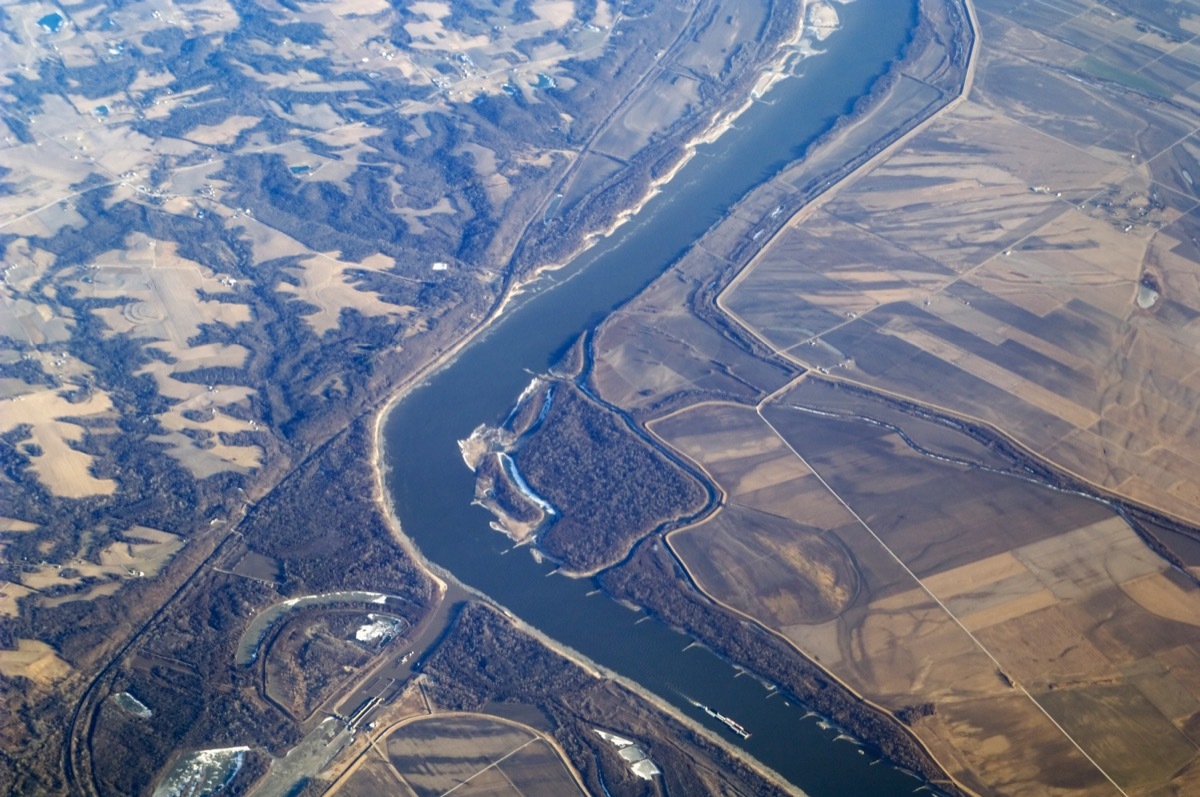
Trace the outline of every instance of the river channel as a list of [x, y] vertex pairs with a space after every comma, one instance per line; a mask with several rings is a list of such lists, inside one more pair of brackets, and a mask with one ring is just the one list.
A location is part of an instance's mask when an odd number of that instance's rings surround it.
[[[631, 221], [517, 302], [493, 328], [391, 410], [382, 437], [387, 486], [403, 529], [427, 557], [548, 635], [650, 690], [741, 747], [812, 796], [911, 794], [921, 783], [880, 761], [876, 752], [837, 737], [839, 732], [749, 677], [701, 647], [687, 649], [690, 639], [602, 595], [592, 580], [553, 576], [551, 564], [537, 564], [526, 549], [511, 550], [508, 539], [489, 528], [490, 514], [473, 505], [473, 475], [464, 465], [457, 444], [480, 423], [501, 421], [534, 372], [544, 372], [571, 341], [659, 276], [742, 196], [801, 155], [805, 148], [853, 104], [900, 53], [916, 21], [916, 0], [859, 0], [837, 6], [843, 27], [823, 44], [827, 52], [804, 61], [802, 77], [785, 80], [743, 115], [716, 143], [704, 146], [669, 185]], [[746, 741], [736, 737], [685, 699], [686, 694], [737, 720], [752, 734]]]

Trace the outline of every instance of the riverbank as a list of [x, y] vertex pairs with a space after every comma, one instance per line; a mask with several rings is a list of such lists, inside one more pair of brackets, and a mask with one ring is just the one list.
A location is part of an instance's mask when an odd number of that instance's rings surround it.
[[[800, 223], [835, 196], [840, 187], [852, 184], [860, 175], [956, 107], [969, 90], [973, 76], [975, 29], [968, 6], [961, 6], [966, 15], [964, 29], [933, 30], [934, 24], [922, 18], [903, 59], [896, 61], [833, 127], [806, 151], [804, 159], [788, 165], [741, 200], [695, 244], [688, 256], [698, 251], [723, 259], [707, 275], [689, 274], [688, 279], [701, 280], [716, 288], [716, 307], [740, 324], [741, 319], [723, 304], [723, 298], [757, 260], [753, 252], [744, 251], [752, 245], [756, 251], [764, 249], [794, 225]], [[945, 94], [937, 104], [927, 104], [924, 98], [896, 89], [904, 82], [916, 82], [905, 72], [924, 55], [924, 46], [942, 36], [950, 37], [947, 47], [963, 44], [960, 39], [970, 42], [964, 50], [966, 60], [952, 69], [943, 67], [936, 82], [955, 88], [954, 94]], [[742, 243], [740, 256], [737, 248], [721, 249], [732, 236], [725, 236], [725, 224], [740, 230], [750, 218], [761, 218], [759, 229], [751, 242]], [[574, 568], [542, 550], [548, 560], [560, 566], [558, 573], [573, 578], [592, 578], [620, 560], [594, 567]], [[799, 188], [804, 204], [785, 215], [774, 202]], [[624, 559], [634, 547], [635, 540], [627, 546], [620, 559]], [[734, 263], [734, 272], [726, 269], [724, 263]], [[765, 350], [772, 350], [768, 343], [760, 340]], [[517, 541], [529, 542], [523, 534]], [[808, 168], [814, 160], [819, 168]], [[771, 234], [759, 238], [765, 230]], [[743, 324], [746, 332], [754, 332]]]
[[[832, 132], [810, 150], [827, 169], [815, 169], [825, 184], [808, 182], [815, 190], [805, 197], [805, 204], [766, 238], [760, 251], [796, 224], [800, 223], [835, 196], [839, 189], [854, 182], [883, 158], [894, 152], [963, 101], [971, 88], [978, 45], [977, 27], [969, 0], [964, 0], [971, 42], [962, 71], [961, 89], [935, 109], [918, 117], [909, 117], [906, 124], [881, 140], [877, 133], [862, 132], [872, 127], [872, 118], [887, 115], [884, 103], [897, 81], [892, 80], [859, 102], [853, 114], [844, 118]], [[815, 671], [821, 672], [845, 692], [846, 701], [832, 700], [827, 711], [847, 722], [863, 707], [889, 718], [895, 723], [891, 728], [878, 728], [883, 735], [870, 740], [887, 748], [917, 746], [945, 773], [945, 768], [891, 710], [865, 698], [832, 672], [810, 659], [783, 635], [770, 631], [780, 644], [792, 649]], [[683, 607], [680, 603], [668, 600], [655, 605], [655, 611], [664, 621], [690, 633], [702, 633], [696, 623], [698, 607]], [[716, 297], [716, 307], [737, 322], [766, 349], [782, 356], [768, 341], [759, 336], [722, 302], [757, 259], [752, 256], [719, 290]], [[682, 558], [671, 545], [669, 533], [667, 537], [674, 564], [686, 573], [686, 588], [695, 591], [733, 615], [753, 621], [751, 617], [705, 592]], [[736, 629], [723, 636], [720, 632], [703, 635], [706, 642], [735, 661], [742, 662], [747, 650], [728, 646]], [[639, 578], [647, 578], [652, 568], [646, 563], [629, 562], [624, 566], [637, 568]], [[628, 588], [618, 588], [613, 596], [628, 600], [635, 596]], [[814, 694], [790, 685], [801, 700], [813, 699]], [[661, 582], [655, 581], [660, 593], [670, 588], [671, 581], [664, 575]], [[607, 582], [613, 587], [621, 582], [626, 587], [633, 581], [627, 578]], [[799, 684], [810, 681], [811, 677], [797, 676], [792, 683]], [[869, 150], [857, 146], [864, 138], [870, 142]], [[782, 669], [776, 677], [786, 678]], [[952, 781], [955, 787], [963, 788], [962, 784]], [[650, 555], [643, 550], [643, 559]]]
[[[674, 162], [659, 176], [650, 179], [647, 187], [638, 198], [617, 213], [607, 224], [584, 233], [579, 244], [565, 256], [537, 266], [513, 282], [504, 293], [488, 323], [500, 317], [512, 302], [525, 294], [529, 288], [548, 276], [567, 267], [598, 244], [616, 233], [619, 229], [639, 215], [649, 203], [661, 193], [693, 159], [700, 147], [713, 144], [734, 127], [736, 121], [780, 81], [793, 75], [791, 61], [798, 55], [803, 59], [823, 54], [807, 44], [809, 35], [823, 41], [836, 28], [819, 30], [812, 24], [808, 12], [813, 0], [800, 0], [795, 28], [781, 39], [774, 57], [759, 67], [760, 77], [751, 84], [743, 99], [732, 107], [721, 108], [711, 114], [708, 122], [684, 141]], [[823, 15], [818, 21], [819, 26], [828, 23], [828, 15]]]
[[[971, 39], [966, 63], [961, 65], [959, 91], [931, 110], [926, 108], [924, 113], [900, 114], [885, 107], [899, 81], [893, 76], [900, 73], [905, 65], [902, 61], [865, 97], [857, 103], [853, 113], [844, 118], [810, 153], [817, 153], [828, 171], [814, 170], [825, 182], [808, 181], [816, 189], [805, 197], [807, 203], [773, 232], [768, 242], [803, 219], [834, 196], [840, 187], [851, 183], [881, 158], [894, 151], [961, 102], [970, 88], [977, 45], [974, 33], [975, 28], [969, 7], [964, 7], [971, 24], [962, 34]], [[921, 756], [932, 762], [937, 771], [945, 772], [945, 766], [931, 754], [895, 713], [859, 694], [833, 673], [804, 657], [811, 673], [785, 681], [801, 700], [811, 700], [817, 693], [806, 692], [799, 684], [821, 680], [810, 675], [818, 672], [844, 690], [844, 699], [832, 697], [839, 690], [826, 685], [821, 687], [830, 715], [861, 732], [873, 723], [858, 720], [865, 710], [890, 719], [893, 724], [885, 728], [874, 722], [875, 731], [866, 737], [931, 780], [937, 779], [929, 767], [918, 762]], [[669, 605], [657, 605], [654, 612], [663, 621], [688, 633], [701, 633], [692, 617], [673, 614]], [[703, 636], [706, 642], [731, 660], [746, 663], [739, 651], [724, 647], [720, 632]], [[700, 587], [677, 553], [673, 560], [688, 573], [688, 587], [711, 599]], [[904, 124], [881, 135], [880, 118], [904, 119]], [[716, 604], [743, 619], [754, 619], [714, 598]], [[779, 643], [804, 656], [792, 642], [775, 633]], [[940, 782], [944, 788], [963, 788], [961, 784], [949, 780]], [[738, 213], [736, 209], [729, 216], [758, 216], [755, 212]], [[618, 591], [614, 596], [628, 599], [632, 593]], [[745, 204], [756, 210], [761, 209], [748, 199]], [[795, 178], [781, 182], [795, 186]], [[943, 80], [953, 79], [953, 75], [941, 75]], [[860, 147], [865, 138], [870, 147]], [[670, 589], [665, 580], [659, 587]], [[718, 224], [712, 236], [717, 237]]]

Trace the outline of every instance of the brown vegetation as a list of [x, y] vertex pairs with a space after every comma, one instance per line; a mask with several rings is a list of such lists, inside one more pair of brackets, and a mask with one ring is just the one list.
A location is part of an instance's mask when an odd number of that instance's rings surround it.
[[560, 383], [546, 418], [517, 452], [516, 461], [529, 485], [556, 508], [561, 515], [539, 539], [539, 546], [572, 570], [586, 571], [609, 565], [623, 557], [635, 541], [661, 525], [702, 508], [707, 495], [693, 477], [634, 433], [618, 416], [594, 402], [569, 383]]

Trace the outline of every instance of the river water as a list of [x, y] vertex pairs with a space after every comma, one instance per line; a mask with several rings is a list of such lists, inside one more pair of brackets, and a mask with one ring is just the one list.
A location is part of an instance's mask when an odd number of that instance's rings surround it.
[[[748, 191], [794, 160], [865, 92], [901, 50], [915, 24], [916, 0], [856, 0], [838, 7], [843, 27], [823, 45], [828, 52], [804, 61], [802, 77], [783, 81], [739, 119], [735, 128], [705, 148], [634, 219], [514, 305], [490, 331], [391, 410], [382, 433], [388, 488], [404, 531], [429, 558], [543, 632], [652, 691], [742, 747], [812, 796], [910, 794], [920, 783], [852, 743], [784, 699], [699, 646], [684, 651], [691, 640], [595, 592], [594, 581], [553, 576], [550, 564], [537, 564], [525, 549], [509, 551], [509, 540], [489, 528], [490, 514], [473, 505], [473, 476], [464, 465], [457, 444], [480, 423], [501, 421], [534, 372], [544, 372], [571, 341], [657, 277]], [[752, 735], [743, 742], [684, 698], [686, 694], [739, 721]]]

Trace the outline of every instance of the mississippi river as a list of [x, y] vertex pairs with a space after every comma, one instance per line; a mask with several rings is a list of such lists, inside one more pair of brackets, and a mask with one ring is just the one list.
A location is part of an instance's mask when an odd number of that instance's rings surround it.
[[[740, 746], [812, 796], [910, 794], [920, 784], [893, 767], [877, 763], [874, 751], [837, 737], [839, 733], [751, 677], [735, 677], [737, 670], [698, 646], [684, 651], [690, 640], [597, 592], [595, 582], [549, 575], [553, 567], [536, 563], [524, 548], [505, 553], [510, 541], [489, 528], [490, 515], [472, 504], [474, 476], [464, 466], [457, 443], [481, 423], [501, 421], [534, 372], [544, 372], [570, 342], [661, 274], [743, 195], [793, 161], [864, 93], [902, 50], [915, 24], [915, 0], [859, 0], [839, 7], [843, 28], [821, 45], [828, 51], [804, 61], [804, 75], [781, 82], [715, 143], [704, 147], [633, 220], [509, 308], [491, 330], [392, 408], [382, 428], [382, 458], [387, 467], [386, 485], [404, 531], [428, 558], [487, 595], [542, 632], [641, 685]], [[743, 741], [687, 700], [689, 696], [740, 722], [752, 735]]]

